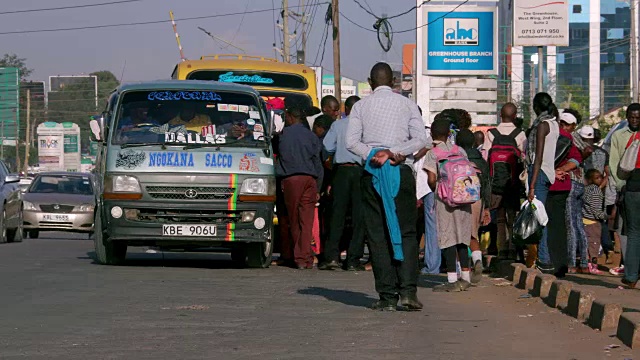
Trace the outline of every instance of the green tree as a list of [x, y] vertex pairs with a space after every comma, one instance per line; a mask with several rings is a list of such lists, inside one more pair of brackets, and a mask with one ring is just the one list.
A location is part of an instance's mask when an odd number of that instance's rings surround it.
[[5, 54], [0, 60], [0, 67], [14, 67], [19, 69], [20, 79], [22, 81], [28, 77], [34, 70], [28, 68], [26, 64], [26, 59], [18, 57], [18, 55], [14, 54]]
[[109, 95], [120, 83], [117, 79], [110, 71], [99, 71], [90, 74], [97, 76], [98, 88], [98, 105], [96, 108], [96, 96], [93, 78], [86, 78], [86, 81], [82, 80], [66, 86], [61, 90], [49, 93], [48, 121], [63, 122], [67, 121], [77, 123], [81, 130], [82, 148], [85, 149], [89, 146], [89, 139], [90, 133], [89, 122], [90, 116], [95, 115], [101, 112]]

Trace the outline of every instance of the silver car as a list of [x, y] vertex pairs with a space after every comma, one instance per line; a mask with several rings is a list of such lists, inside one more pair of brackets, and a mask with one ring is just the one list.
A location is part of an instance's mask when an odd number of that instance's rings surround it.
[[37, 238], [40, 231], [62, 231], [92, 233], [93, 229], [95, 201], [94, 195], [93, 178], [91, 174], [83, 173], [55, 172], [57, 173], [40, 173], [33, 181], [31, 185], [23, 196], [23, 210], [24, 231], [32, 238]]
[[4, 162], [0, 160], [0, 243], [9, 242], [21, 242], [23, 238], [22, 223], [22, 207], [20, 190], [18, 184], [19, 180], [19, 176], [15, 174], [10, 174], [8, 168]]

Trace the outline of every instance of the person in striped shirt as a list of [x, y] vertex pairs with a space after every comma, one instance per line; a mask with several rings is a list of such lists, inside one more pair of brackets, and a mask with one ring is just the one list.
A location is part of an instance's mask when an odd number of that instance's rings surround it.
[[588, 184], [585, 188], [583, 199], [583, 203], [582, 216], [588, 243], [588, 254], [590, 261], [588, 264], [588, 269], [591, 274], [601, 274], [598, 269], [597, 260], [601, 243], [601, 236], [602, 228], [600, 224], [600, 220], [607, 220], [607, 215], [604, 206], [604, 195], [603, 190], [606, 185], [602, 173], [596, 169], [589, 169], [585, 176]]

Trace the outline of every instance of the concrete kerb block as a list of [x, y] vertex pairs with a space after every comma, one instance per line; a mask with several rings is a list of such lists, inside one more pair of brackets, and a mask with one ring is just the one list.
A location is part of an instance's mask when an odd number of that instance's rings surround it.
[[521, 289], [527, 290], [527, 291], [532, 289], [534, 285], [534, 281], [536, 276], [540, 272], [536, 269], [524, 269], [524, 271], [521, 271], [520, 277], [518, 282], [516, 286]]
[[554, 308], [562, 310], [566, 308], [572, 287], [572, 283], [564, 280], [556, 280], [552, 282], [551, 287], [549, 291], [549, 295], [543, 299], [546, 304]]
[[640, 347], [640, 313], [624, 313], [620, 316], [616, 336], [626, 345], [632, 348], [636, 348]]
[[587, 324], [593, 328], [598, 329], [604, 332], [618, 329], [618, 323], [623, 310], [621, 305], [618, 304], [608, 303], [598, 300], [594, 300], [591, 307], [591, 310]]
[[577, 288], [573, 288], [570, 292], [568, 299], [566, 310], [565, 309], [566, 313], [580, 321], [585, 321], [590, 314], [593, 301], [595, 299], [595, 295], [591, 292]]
[[515, 284], [518, 284], [522, 271], [526, 269], [526, 265], [519, 263], [511, 263], [509, 267], [509, 271], [507, 275], [507, 279], [511, 281]]
[[544, 274], [538, 274], [535, 276], [533, 288], [530, 292], [531, 295], [535, 297], [546, 298], [549, 294], [550, 289], [552, 284], [556, 279], [556, 277], [552, 275]]

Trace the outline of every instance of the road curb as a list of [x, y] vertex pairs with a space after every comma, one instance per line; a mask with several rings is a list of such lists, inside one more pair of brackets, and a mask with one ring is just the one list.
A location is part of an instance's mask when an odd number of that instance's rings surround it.
[[595, 297], [595, 295], [591, 292], [584, 290], [573, 288], [570, 292], [568, 299], [566, 310], [567, 314], [577, 319], [577, 320], [584, 321], [590, 316], [592, 304]]
[[626, 345], [632, 348], [640, 346], [640, 313], [623, 313], [620, 317], [617, 330], [616, 336]]
[[534, 284], [533, 288], [530, 292], [533, 297], [539, 297], [543, 299], [548, 297], [552, 283], [556, 280], [556, 276], [545, 274], [537, 274], [534, 280]]
[[603, 332], [608, 331], [617, 330], [620, 317], [622, 313], [622, 307], [618, 304], [607, 303], [599, 300], [594, 300], [591, 307], [591, 313], [588, 320], [588, 325]]
[[582, 289], [571, 282], [564, 280], [557, 280], [555, 276], [543, 274], [536, 270], [527, 268], [523, 264], [515, 263], [499, 262], [495, 267], [499, 276], [511, 281], [515, 287], [529, 292], [532, 297], [539, 297], [549, 306], [558, 309], [597, 330], [611, 333], [615, 330], [617, 338], [631, 348], [640, 348], [640, 313], [624, 313], [622, 305], [617, 303], [611, 303], [596, 299], [595, 293]]
[[550, 289], [549, 294], [546, 299], [542, 299], [548, 306], [562, 310], [564, 310], [567, 306], [569, 297], [573, 284], [567, 281], [561, 280], [554, 280], [551, 285]]
[[534, 283], [536, 276], [540, 272], [536, 269], [531, 269], [527, 268], [522, 271], [519, 278], [519, 281], [516, 286], [520, 289], [523, 289], [528, 291], [533, 289]]

